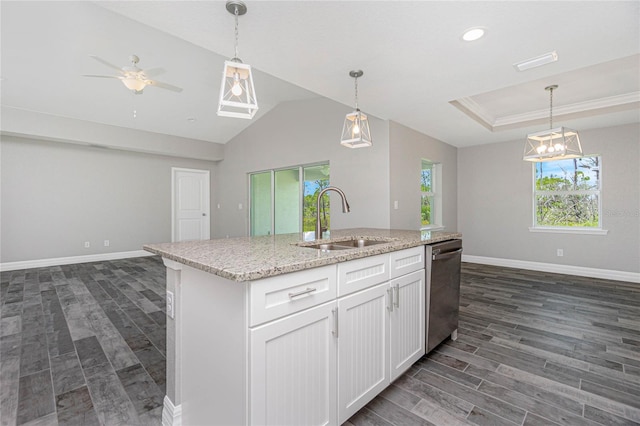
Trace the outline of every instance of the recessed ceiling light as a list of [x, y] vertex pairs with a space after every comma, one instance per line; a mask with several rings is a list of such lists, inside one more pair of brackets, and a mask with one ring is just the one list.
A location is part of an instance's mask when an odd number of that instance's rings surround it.
[[462, 37], [463, 41], [474, 41], [479, 39], [485, 35], [485, 29], [481, 27], [475, 27], [469, 29], [465, 31]]
[[532, 58], [513, 64], [513, 65], [518, 71], [522, 71], [541, 66], [550, 63], [554, 62], [558, 60], [558, 56], [557, 51], [554, 51]]

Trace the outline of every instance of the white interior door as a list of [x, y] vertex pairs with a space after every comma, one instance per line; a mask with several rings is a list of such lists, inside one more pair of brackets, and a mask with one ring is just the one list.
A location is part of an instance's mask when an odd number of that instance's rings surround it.
[[208, 170], [203, 170], [172, 168], [172, 242], [195, 240], [203, 240], [210, 239], [210, 174]]

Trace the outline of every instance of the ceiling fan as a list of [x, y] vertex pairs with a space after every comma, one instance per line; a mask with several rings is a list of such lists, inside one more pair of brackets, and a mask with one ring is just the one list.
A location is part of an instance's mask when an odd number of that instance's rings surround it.
[[86, 77], [111, 78], [120, 79], [125, 86], [136, 94], [143, 94], [143, 89], [147, 86], [153, 86], [177, 92], [181, 92], [182, 88], [172, 85], [154, 80], [149, 78], [163, 73], [164, 69], [160, 68], [156, 68], [144, 70], [138, 67], [139, 57], [135, 55], [131, 55], [128, 59], [132, 62], [130, 66], [119, 67], [110, 63], [99, 57], [94, 55], [89, 55], [90, 57], [107, 66], [118, 71], [120, 75], [83, 75]]

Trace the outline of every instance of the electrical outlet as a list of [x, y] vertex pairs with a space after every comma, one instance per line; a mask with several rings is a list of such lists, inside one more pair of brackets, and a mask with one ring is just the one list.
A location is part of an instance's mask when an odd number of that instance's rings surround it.
[[110, 245], [110, 241], [108, 240], [104, 240], [104, 247], [109, 247]]
[[563, 249], [557, 249], [557, 255], [558, 257], [562, 257], [563, 255]]
[[174, 311], [174, 293], [167, 290], [166, 295], [166, 313], [169, 317], [173, 319], [175, 314]]
[[84, 247], [86, 248], [90, 248], [90, 243], [89, 241], [85, 241], [84, 243]]
[[399, 204], [397, 200], [395, 200], [394, 203], [394, 208], [396, 211], [399, 207]]

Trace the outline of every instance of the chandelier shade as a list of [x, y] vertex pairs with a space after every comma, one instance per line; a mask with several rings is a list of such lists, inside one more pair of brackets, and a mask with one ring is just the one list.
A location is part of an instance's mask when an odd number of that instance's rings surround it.
[[350, 148], [354, 148], [367, 147], [372, 145], [369, 124], [367, 115], [363, 113], [358, 109], [353, 112], [346, 115], [344, 122], [341, 140], [341, 144]]
[[232, 59], [225, 61], [222, 76], [217, 114], [219, 116], [239, 118], [252, 119], [257, 111], [258, 107], [257, 99], [250, 65], [244, 64], [238, 56], [238, 15], [244, 15], [247, 11], [247, 7], [243, 2], [232, 0], [226, 3], [226, 8], [228, 12], [234, 15], [235, 21], [235, 54]]
[[359, 148], [372, 146], [371, 134], [367, 115], [361, 112], [358, 106], [358, 90], [357, 79], [363, 75], [363, 70], [350, 71], [349, 75], [355, 79], [355, 110], [351, 113], [346, 114], [343, 127], [340, 144], [350, 148]]
[[556, 128], [530, 134], [527, 137], [523, 159], [526, 161], [539, 162], [583, 157], [583, 155], [578, 133], [577, 131], [564, 127]]
[[528, 135], [525, 144], [523, 156], [523, 161], [540, 162], [583, 157], [578, 131], [564, 127], [559, 127], [553, 128], [553, 91], [559, 87], [556, 85], [552, 85], [544, 88], [550, 92], [550, 129], [534, 133]]
[[235, 58], [232, 60], [225, 61], [223, 70], [218, 110], [217, 114], [221, 116], [251, 119], [257, 111], [258, 107], [250, 65], [242, 63]]

